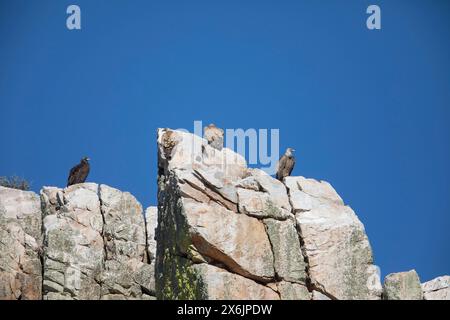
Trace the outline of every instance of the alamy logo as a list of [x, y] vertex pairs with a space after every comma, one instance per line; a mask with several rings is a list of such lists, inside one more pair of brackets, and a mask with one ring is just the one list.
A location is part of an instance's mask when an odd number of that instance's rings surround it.
[[[261, 170], [265, 171], [267, 174], [272, 175], [276, 173], [277, 165], [279, 158], [279, 129], [260, 129], [250, 128], [245, 130], [241, 128], [232, 129], [231, 127], [224, 130], [224, 147], [236, 152], [246, 159], [249, 165], [259, 165]], [[194, 134], [200, 137], [204, 137], [202, 121], [194, 121]], [[224, 153], [224, 156], [230, 158], [221, 159], [226, 163], [230, 164], [236, 161], [236, 159], [231, 159], [232, 155]], [[193, 145], [194, 154], [200, 154], [201, 150], [195, 150], [195, 148], [201, 148], [201, 146]], [[179, 128], [178, 131], [189, 132], [189, 130], [183, 128]]]
[[[77, 5], [69, 5], [67, 8], [66, 13], [71, 15], [66, 19], [66, 25], [69, 30], [81, 30], [81, 8]], [[381, 8], [377, 5], [369, 5], [366, 11], [367, 14], [370, 14], [366, 21], [366, 25], [369, 30], [381, 30]]]
[[79, 6], [75, 5], [71, 5], [67, 7], [66, 13], [71, 15], [69, 16], [68, 16], [66, 21], [66, 25], [69, 30], [80, 30], [81, 28], [81, 10]]
[[371, 15], [367, 18], [366, 25], [369, 30], [375, 30], [373, 29], [380, 30], [381, 28], [381, 10], [379, 6], [377, 5], [371, 5], [367, 8], [366, 13]]

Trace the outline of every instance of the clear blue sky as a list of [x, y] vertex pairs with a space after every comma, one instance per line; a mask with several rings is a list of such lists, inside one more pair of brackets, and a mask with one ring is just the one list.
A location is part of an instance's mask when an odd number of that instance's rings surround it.
[[[281, 148], [292, 146], [297, 149], [298, 162], [293, 174], [330, 181], [364, 223], [382, 274], [416, 268], [423, 282], [450, 272], [450, 45], [450, 1], [411, 0], [407, 1], [315, 1], [223, 1], [88, 1], [0, 0], [0, 175], [20, 175], [32, 181], [32, 189], [37, 191], [44, 185], [65, 186], [68, 171], [84, 154], [92, 158], [89, 181], [107, 184], [132, 193], [146, 206], [156, 203], [156, 127], [192, 128], [194, 119], [225, 128], [280, 128]], [[368, 4], [378, 4], [382, 11], [382, 31], [370, 31], [365, 27]], [[82, 31], [69, 31], [66, 27], [66, 7], [78, 3], [82, 12]]]

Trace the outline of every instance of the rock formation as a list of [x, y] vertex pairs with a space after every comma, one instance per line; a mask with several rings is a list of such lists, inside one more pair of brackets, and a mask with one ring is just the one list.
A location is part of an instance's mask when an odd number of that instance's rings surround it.
[[299, 232], [303, 242], [304, 251], [309, 263], [309, 274], [312, 287], [330, 297], [338, 299], [380, 299], [382, 289], [377, 269], [373, 264], [372, 251], [363, 226], [351, 208], [344, 205], [343, 201], [329, 183], [301, 177], [286, 177], [285, 182], [288, 189]]
[[[382, 289], [377, 269], [373, 264], [372, 251], [363, 226], [353, 211], [342, 200], [330, 184], [300, 177], [287, 177], [284, 184], [260, 170], [247, 168], [245, 159], [228, 149], [215, 150], [203, 138], [187, 133], [161, 128], [158, 133], [158, 168], [159, 176], [156, 275], [156, 292], [159, 299], [233, 299], [237, 298], [254, 299], [324, 299], [381, 299]], [[232, 291], [242, 287], [253, 288], [249, 290]]]
[[[41, 198], [34, 193], [0, 187], [0, 299], [69, 299], [73, 300], [90, 299], [154, 299], [155, 291], [154, 272], [155, 246], [147, 246], [147, 232], [142, 207], [132, 195], [107, 186], [90, 183], [72, 185], [64, 189], [45, 187], [41, 190]], [[149, 207], [147, 217], [151, 222], [146, 226], [151, 230], [150, 224], [155, 223], [155, 210]]]
[[387, 275], [382, 288], [378, 269], [374, 264], [371, 247], [363, 226], [354, 212], [342, 199], [328, 182], [300, 177], [286, 177], [282, 183], [261, 170], [248, 168], [243, 157], [222, 146], [223, 131], [211, 127], [209, 140], [192, 134], [166, 129], [158, 130], [158, 207], [150, 207], [145, 210], [131, 194], [101, 184], [89, 183], [77, 184], [66, 188], [44, 187], [38, 197], [35, 193], [0, 187], [0, 299], [200, 299], [251, 299], [292, 300], [369, 299], [450, 299], [450, 276], [443, 276], [422, 284], [415, 270]]
[[142, 207], [132, 195], [107, 186], [88, 183], [74, 185], [63, 189], [44, 187], [41, 193], [43, 212], [44, 252], [43, 262], [43, 299], [137, 299], [150, 298], [154, 293], [154, 272], [148, 262], [146, 243], [146, 231]]
[[41, 295], [42, 277], [40, 255], [42, 241], [41, 228], [41, 218], [40, 201], [38, 196], [32, 192], [0, 187], [0, 299], [5, 299], [14, 300], [18, 299], [31, 300], [40, 299]]
[[423, 295], [425, 300], [450, 300], [450, 276], [441, 276], [429, 281], [422, 284]]
[[415, 270], [411, 270], [407, 272], [392, 273], [386, 276], [384, 286], [383, 298], [387, 300], [423, 300], [423, 294], [419, 278]]

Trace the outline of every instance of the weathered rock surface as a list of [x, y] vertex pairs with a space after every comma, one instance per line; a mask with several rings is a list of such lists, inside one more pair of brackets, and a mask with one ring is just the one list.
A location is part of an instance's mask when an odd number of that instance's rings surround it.
[[288, 188], [292, 206], [295, 214], [303, 245], [303, 249], [309, 264], [309, 274], [312, 286], [336, 299], [380, 299], [382, 289], [379, 277], [373, 264], [372, 251], [363, 226], [351, 208], [344, 205], [343, 201], [329, 183], [301, 177], [286, 177], [285, 182]]
[[443, 276], [420, 285], [419, 276], [413, 271], [388, 275], [382, 288], [378, 269], [373, 263], [372, 251], [362, 223], [329, 183], [301, 177], [286, 177], [282, 183], [261, 170], [248, 168], [244, 158], [223, 146], [223, 130], [210, 125], [206, 130], [206, 139], [184, 132], [161, 128], [158, 132], [158, 206], [147, 208], [144, 213], [140, 204], [131, 194], [103, 185], [84, 183], [65, 188], [43, 187], [40, 198], [34, 193], [0, 187], [0, 299], [212, 299], [328, 300], [333, 299], [380, 299], [382, 295], [386, 299], [450, 299], [450, 276]]
[[147, 253], [150, 261], [153, 263], [156, 257], [156, 246], [157, 248], [156, 240], [155, 235], [156, 237], [157, 219], [158, 212], [157, 211], [157, 207], [148, 207], [145, 212], [146, 227], [147, 237]]
[[35, 193], [2, 187], [0, 185], [0, 299], [15, 300], [19, 299], [24, 300], [33, 300], [41, 298], [42, 277], [41, 273], [40, 248], [42, 243], [41, 226], [41, 214], [39, 197]]
[[[159, 170], [158, 215], [156, 273], [156, 288], [158, 299], [205, 299], [236, 298], [241, 295], [251, 298], [250, 293], [262, 298], [266, 297], [279, 298], [278, 293], [263, 284], [275, 281], [274, 257], [264, 223], [251, 214], [240, 214], [237, 184], [248, 177], [254, 177], [260, 193], [276, 193], [278, 188], [285, 188], [282, 184], [274, 187], [262, 188], [270, 177], [259, 174], [252, 176], [251, 171], [247, 169], [245, 160], [239, 155], [226, 148], [219, 150], [211, 147], [206, 140], [188, 133], [163, 129], [158, 132]], [[219, 286], [210, 283], [213, 275], [223, 281], [235, 281], [236, 283], [226, 283]], [[247, 291], [231, 293], [232, 290], [249, 285]], [[291, 210], [286, 193], [283, 205]], [[274, 203], [274, 207], [283, 200], [268, 198]]]
[[272, 249], [274, 256], [274, 265], [277, 276], [281, 279], [292, 282], [305, 283], [307, 278], [306, 271], [306, 264], [301, 250], [300, 241], [295, 226], [294, 219], [283, 221], [278, 221], [274, 219], [265, 219], [264, 222], [266, 226]]
[[[284, 184], [258, 169], [249, 169], [241, 156], [226, 148], [220, 150], [212, 148], [206, 140], [188, 133], [161, 128], [158, 132], [158, 160], [159, 174], [157, 248], [157, 296], [163, 299], [207, 299], [212, 297], [205, 288], [211, 279], [198, 269], [198, 265], [219, 267], [222, 274], [238, 275], [268, 287], [282, 299], [311, 299], [311, 292], [315, 289], [334, 299], [380, 299], [382, 290], [377, 268], [373, 265], [372, 252], [362, 224], [351, 209], [344, 205], [343, 201], [329, 183], [301, 177], [288, 177]], [[215, 296], [228, 296], [215, 292]]]
[[[188, 173], [192, 174], [194, 170], [200, 169], [204, 172], [210, 172], [209, 177], [215, 177], [213, 181], [206, 179], [206, 183], [210, 182], [211, 189], [223, 189], [223, 186], [232, 184], [234, 181], [242, 179], [247, 173], [246, 161], [242, 156], [227, 148], [223, 148], [222, 150], [218, 150], [210, 146], [204, 138], [188, 133], [166, 129], [160, 129], [158, 132], [158, 166], [159, 170], [172, 171], [176, 169], [181, 170], [189, 170]], [[215, 185], [219, 180], [223, 185]]]
[[446, 275], [447, 276], [441, 276], [429, 281], [422, 284], [423, 295], [425, 300], [450, 300], [450, 276]]
[[279, 295], [274, 291], [268, 287], [257, 283], [249, 279], [227, 271], [221, 268], [206, 264], [196, 264], [193, 268], [197, 273], [203, 284], [204, 296], [211, 300], [279, 300]]
[[263, 171], [259, 169], [248, 169], [247, 177], [237, 183], [237, 190], [239, 202], [239, 211], [259, 218], [273, 218], [283, 220], [287, 219], [291, 214], [291, 206], [289, 202], [289, 198], [287, 194], [285, 185], [279, 181], [273, 178]]
[[329, 297], [320, 292], [313, 290], [312, 293], [312, 300], [332, 300]]
[[277, 284], [277, 288], [280, 295], [280, 299], [283, 300], [311, 300], [311, 294], [308, 290], [306, 286], [302, 284], [282, 281]]
[[145, 224], [141, 206], [132, 195], [107, 186], [90, 183], [72, 185], [64, 189], [44, 187], [41, 193], [41, 197], [44, 217], [43, 222], [44, 238], [43, 299], [142, 299], [154, 294], [154, 271], [147, 261]]
[[383, 298], [387, 300], [423, 300], [423, 294], [419, 278], [415, 270], [409, 270], [411, 271], [395, 273], [390, 274], [385, 277], [384, 285]]
[[240, 215], [230, 211], [223, 207], [216, 204], [200, 204], [187, 198], [183, 203], [188, 224], [190, 228], [189, 236], [196, 250], [202, 255], [216, 263], [220, 263], [233, 272], [240, 274], [246, 277], [262, 281], [268, 281], [274, 277], [273, 257], [269, 240], [262, 222], [255, 218], [249, 217], [245, 215]]

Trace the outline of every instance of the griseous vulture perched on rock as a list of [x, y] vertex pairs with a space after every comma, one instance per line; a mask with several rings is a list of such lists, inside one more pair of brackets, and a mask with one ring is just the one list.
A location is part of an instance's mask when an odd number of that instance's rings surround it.
[[80, 183], [84, 183], [89, 173], [90, 169], [89, 161], [90, 159], [86, 157], [85, 157], [81, 159], [80, 163], [73, 167], [70, 171], [68, 179], [67, 186], [68, 186]]
[[276, 174], [276, 178], [281, 181], [283, 181], [284, 177], [290, 176], [295, 164], [295, 158], [293, 154], [295, 150], [291, 148], [287, 148], [285, 153], [280, 159], [278, 163], [278, 166]]

